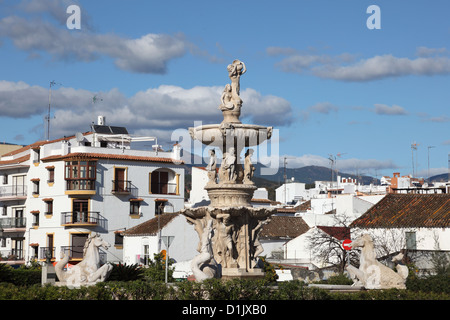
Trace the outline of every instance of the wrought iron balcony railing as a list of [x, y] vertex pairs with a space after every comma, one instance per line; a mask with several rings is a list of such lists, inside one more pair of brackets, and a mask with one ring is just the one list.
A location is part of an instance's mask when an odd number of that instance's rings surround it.
[[131, 181], [125, 180], [112, 180], [112, 192], [115, 193], [129, 193], [131, 192], [131, 188], [132, 186]]
[[100, 216], [99, 212], [89, 211], [83, 211], [81, 212], [73, 211], [71, 212], [61, 212], [61, 225], [77, 225], [81, 224], [86, 225], [91, 225], [95, 226], [99, 224]]

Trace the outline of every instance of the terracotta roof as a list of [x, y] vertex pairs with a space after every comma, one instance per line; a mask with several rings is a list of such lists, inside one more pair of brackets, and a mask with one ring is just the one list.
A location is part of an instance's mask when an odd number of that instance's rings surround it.
[[323, 226], [316, 226], [323, 231], [333, 237], [337, 239], [337, 240], [341, 240], [350, 239], [350, 228], [348, 227], [341, 227]]
[[311, 210], [311, 200], [307, 200], [309, 201], [306, 201], [300, 204], [300, 205], [296, 207], [298, 210], [299, 211], [304, 211]]
[[[127, 236], [137, 236], [152, 235], [156, 235], [159, 230], [158, 227], [158, 216], [153, 218], [142, 223], [127, 230], [122, 233], [122, 235]], [[179, 216], [179, 213], [166, 213], [159, 216], [159, 224], [161, 230], [175, 218]]]
[[182, 164], [184, 161], [178, 161], [174, 159], [170, 158], [156, 157], [148, 157], [131, 155], [115, 154], [91, 153], [70, 153], [66, 155], [57, 155], [46, 157], [41, 159], [42, 162], [56, 161], [68, 159], [98, 159], [121, 160], [135, 161], [156, 162], [161, 162], [170, 163], [172, 162], [176, 164]]
[[381, 200], [360, 217], [352, 222], [350, 226], [352, 228], [356, 227], [363, 228], [396, 228], [419, 227], [442, 228], [450, 226], [450, 194], [388, 194]]
[[1, 165], [19, 164], [26, 161], [30, 159], [30, 155], [29, 154], [12, 160], [8, 160], [0, 161], [0, 165]]
[[[65, 140], [69, 140], [75, 138], [75, 136], [68, 136], [70, 137], [65, 137], [53, 140], [45, 141], [47, 140], [42, 141], [38, 141], [31, 144], [15, 150], [4, 155], [2, 156], [9, 156], [13, 155], [18, 154], [25, 151], [30, 149], [34, 149], [38, 148], [43, 145], [56, 142]], [[86, 132], [82, 134], [84, 135], [88, 135], [93, 133], [91, 132]]]
[[271, 216], [271, 221], [265, 225], [263, 227], [260, 234], [260, 238], [264, 239], [283, 238], [293, 239], [309, 230], [309, 227], [301, 217], [279, 216]]

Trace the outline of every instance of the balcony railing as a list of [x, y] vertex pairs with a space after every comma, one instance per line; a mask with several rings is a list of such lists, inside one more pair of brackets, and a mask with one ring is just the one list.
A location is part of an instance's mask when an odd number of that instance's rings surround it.
[[125, 180], [112, 180], [112, 192], [115, 193], [131, 193], [131, 188], [132, 186], [131, 181]]
[[66, 186], [67, 188], [66, 190], [74, 191], [83, 190], [95, 190], [95, 180], [93, 179], [67, 179], [66, 182], [67, 182]]
[[176, 194], [177, 188], [177, 184], [175, 183], [160, 183], [152, 182], [151, 185], [151, 193], [154, 194]]
[[22, 197], [26, 197], [27, 195], [27, 186], [19, 185], [2, 185], [4, 186], [0, 186], [0, 198], [9, 198]]
[[82, 212], [62, 212], [61, 215], [61, 225], [77, 225], [81, 224], [86, 225], [91, 225], [95, 226], [98, 225], [100, 218], [99, 212], [88, 211], [84, 211]]
[[26, 226], [26, 218], [24, 217], [16, 218], [18, 217], [9, 217], [7, 218], [0, 218], [0, 227], [1, 229], [16, 228], [25, 228]]
[[39, 250], [40, 251], [39, 254], [40, 259], [42, 259], [46, 260], [47, 258], [52, 259], [56, 258], [55, 257], [55, 247], [40, 247]]
[[24, 250], [22, 249], [11, 249], [11, 250], [4, 252], [6, 251], [0, 251], [0, 261], [11, 261], [24, 260]]
[[[67, 257], [67, 255], [72, 259], [82, 259], [83, 257], [83, 252], [84, 246], [61, 246], [61, 252], [62, 250]], [[106, 260], [106, 254], [105, 252], [100, 250], [99, 252], [100, 258], [100, 262], [105, 264]]]

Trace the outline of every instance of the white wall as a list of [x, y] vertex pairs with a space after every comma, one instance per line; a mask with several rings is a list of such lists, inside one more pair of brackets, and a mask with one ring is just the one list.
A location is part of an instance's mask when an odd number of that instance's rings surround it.
[[192, 167], [192, 177], [191, 175], [192, 183], [192, 188], [190, 194], [189, 202], [194, 205], [203, 201], [208, 201], [210, 200], [207, 192], [204, 188], [209, 180], [207, 175], [207, 171], [202, 168]]
[[[190, 260], [199, 254], [197, 250], [199, 239], [197, 233], [194, 229], [193, 225], [189, 224], [184, 216], [179, 215], [161, 230], [161, 236], [175, 236], [175, 237], [169, 249], [169, 256], [177, 262], [186, 261]], [[138, 263], [136, 258], [139, 254], [143, 258], [144, 252], [144, 245], [149, 245], [149, 256], [153, 261], [154, 254], [158, 252], [158, 235], [150, 235], [148, 236], [124, 236], [123, 254], [124, 256], [123, 260], [125, 264], [133, 264]], [[161, 250], [167, 250], [162, 239], [161, 241]]]

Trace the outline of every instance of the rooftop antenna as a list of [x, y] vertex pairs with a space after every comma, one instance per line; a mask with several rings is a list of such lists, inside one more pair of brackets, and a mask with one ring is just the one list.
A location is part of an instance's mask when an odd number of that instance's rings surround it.
[[53, 86], [58, 84], [61, 85], [60, 83], [56, 83], [54, 80], [50, 82], [49, 86], [49, 90], [48, 107], [48, 113], [46, 117], [47, 123], [47, 139], [45, 140], [49, 141], [50, 137], [50, 123], [51, 117], [50, 119], [51, 103], [51, 98], [52, 88]]
[[103, 101], [104, 100], [100, 97], [97, 96], [99, 95], [94, 95], [92, 99], [93, 111], [92, 109], [93, 113], [93, 119], [95, 119], [95, 104], [99, 102], [99, 101]]

